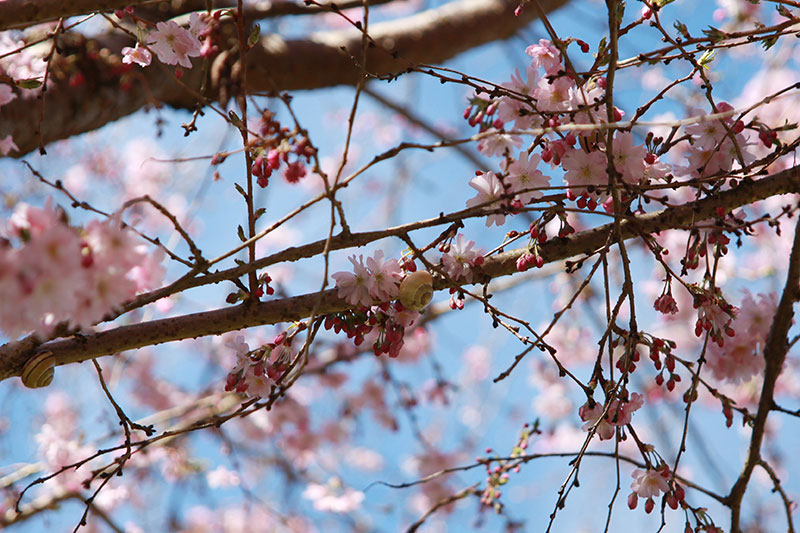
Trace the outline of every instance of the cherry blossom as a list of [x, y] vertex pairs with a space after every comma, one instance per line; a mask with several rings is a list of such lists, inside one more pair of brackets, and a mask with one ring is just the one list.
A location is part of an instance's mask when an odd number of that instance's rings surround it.
[[550, 41], [545, 39], [540, 39], [538, 44], [529, 45], [525, 50], [526, 54], [533, 58], [531, 63], [534, 68], [543, 68], [549, 74], [555, 74], [561, 67], [561, 63], [560, 52], [556, 47], [552, 45]]
[[384, 251], [378, 250], [370, 257], [366, 261], [368, 271], [373, 281], [370, 291], [370, 294], [375, 300], [383, 302], [395, 299], [398, 295], [399, 282], [402, 280], [403, 275], [401, 271], [399, 262], [395, 259], [391, 259], [384, 260]]
[[462, 278], [468, 283], [472, 283], [472, 272], [471, 268], [482, 256], [482, 252], [475, 248], [475, 242], [471, 240], [467, 240], [463, 234], [458, 234], [446, 253], [442, 254], [442, 261], [447, 273], [453, 280], [457, 281]]
[[[502, 96], [499, 101], [497, 111], [497, 116], [503, 123], [514, 122], [515, 129], [528, 129], [539, 125], [541, 121], [539, 115], [535, 114], [533, 109], [518, 98], [507, 96]], [[517, 68], [512, 76], [511, 81], [503, 84], [503, 87], [520, 94], [527, 96], [532, 96], [538, 77], [535, 67], [529, 66], [526, 70], [527, 81], [524, 81]]]
[[354, 255], [348, 258], [352, 262], [354, 273], [342, 271], [332, 274], [331, 277], [335, 279], [339, 298], [344, 299], [352, 305], [370, 306], [373, 300], [371, 295], [374, 291], [374, 278], [369, 272], [363, 262], [363, 255], [359, 255], [358, 261]]
[[[590, 408], [588, 402], [583, 405], [579, 408], [579, 415], [585, 423], [583, 426], [584, 431], [589, 431], [592, 427], [596, 427], [596, 433], [601, 440], [607, 440], [612, 438], [615, 434], [615, 428], [627, 425], [631, 423], [632, 416], [635, 411], [642, 407], [644, 399], [642, 395], [637, 393], [632, 393], [628, 402], [617, 399], [612, 400], [606, 411], [604, 404], [595, 402], [593, 407]], [[606, 414], [603, 416], [604, 410]]]
[[562, 165], [565, 171], [564, 180], [570, 188], [567, 194], [573, 198], [584, 195], [599, 196], [598, 192], [594, 190], [593, 186], [607, 184], [606, 164], [607, 164], [605, 155], [599, 152], [587, 152], [579, 149], [566, 154], [562, 161]]
[[617, 134], [614, 138], [614, 166], [624, 182], [631, 184], [637, 184], [644, 177], [644, 169], [646, 149], [641, 145], [634, 145], [633, 135], [627, 132]]
[[[489, 170], [488, 172], [480, 173], [469, 182], [470, 187], [476, 190], [478, 194], [466, 202], [467, 207], [482, 206], [489, 208], [497, 207], [497, 202], [505, 193], [504, 187], [495, 173]], [[505, 215], [502, 213], [487, 215], [486, 226], [489, 227], [494, 224], [499, 226], [505, 223]]]
[[544, 193], [540, 190], [531, 190], [549, 186], [550, 179], [536, 168], [541, 160], [540, 156], [536, 154], [529, 154], [523, 151], [517, 160], [508, 165], [508, 175], [506, 183], [510, 186], [510, 192], [515, 193], [517, 198], [523, 204], [527, 204], [533, 199], [538, 199], [542, 197]]
[[186, 68], [192, 68], [190, 57], [200, 56], [201, 44], [197, 37], [190, 31], [180, 26], [174, 21], [157, 22], [157, 29], [149, 34], [149, 47], [157, 56], [159, 60], [166, 64], [173, 65], [177, 64]]
[[346, 513], [351, 512], [359, 508], [365, 497], [364, 493], [350, 488], [343, 488], [337, 478], [324, 485], [313, 483], [309, 484], [303, 492], [303, 497], [312, 501], [315, 509], [322, 511], [337, 513]]
[[491, 128], [485, 132], [486, 136], [481, 139], [478, 143], [478, 151], [487, 156], [501, 156], [511, 152], [514, 149], [519, 147], [522, 141], [519, 136], [510, 134]]
[[667, 482], [669, 472], [665, 469], [656, 470], [649, 468], [644, 471], [636, 468], [632, 473], [634, 480], [631, 485], [632, 492], [628, 498], [628, 505], [633, 510], [636, 506], [638, 497], [647, 498], [645, 509], [647, 513], [651, 512], [654, 506], [653, 498], [658, 497], [661, 493], [665, 493], [669, 492], [669, 486]]
[[136, 63], [143, 67], [150, 65], [152, 58], [150, 51], [142, 47], [137, 43], [136, 48], [125, 47], [122, 49], [123, 57], [122, 62], [127, 64]]

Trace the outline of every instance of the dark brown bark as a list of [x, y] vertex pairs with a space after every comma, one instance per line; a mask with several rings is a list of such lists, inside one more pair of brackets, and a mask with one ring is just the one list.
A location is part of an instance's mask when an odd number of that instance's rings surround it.
[[[134, 113], [149, 103], [162, 103], [172, 107], [192, 109], [198, 104], [197, 96], [203, 83], [204, 69], [198, 67], [185, 71], [180, 84], [159, 63], [143, 69], [137, 66], [124, 77], [118, 74], [121, 48], [132, 45], [130, 38], [110, 37], [102, 41], [85, 41], [79, 37], [66, 38], [73, 45], [71, 62], [97, 62], [82, 69], [84, 84], [71, 88], [66, 75], [46, 91], [44, 120], [40, 119], [42, 98], [19, 98], [3, 106], [0, 138], [11, 133], [19, 149], [18, 158], [40, 147], [39, 127], [43, 145], [96, 129], [103, 125]], [[369, 72], [378, 75], [401, 74], [413, 65], [439, 63], [474, 47], [511, 36], [535, 18], [533, 9], [523, 10], [521, 16], [514, 16], [517, 0], [460, 0], [406, 18], [370, 25], [369, 33], [379, 46], [369, 50], [367, 62]], [[363, 70], [351, 57], [361, 57], [361, 33], [354, 29], [314, 33], [305, 39], [287, 40], [276, 34], [265, 35], [247, 55], [247, 92], [308, 90], [339, 85], [354, 85], [363, 75]], [[225, 63], [224, 57], [236, 58], [237, 53], [215, 58], [214, 77], [204, 96], [210, 101], [228, 98], [236, 83], [226, 75], [238, 69]], [[542, 0], [541, 4], [548, 11], [566, 4], [567, 0]], [[220, 42], [235, 42], [232, 26], [224, 27]]]

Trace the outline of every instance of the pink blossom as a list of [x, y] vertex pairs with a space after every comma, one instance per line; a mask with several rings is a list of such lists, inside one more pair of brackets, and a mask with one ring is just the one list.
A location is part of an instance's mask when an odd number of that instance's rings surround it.
[[122, 49], [123, 57], [122, 62], [127, 64], [136, 63], [143, 67], [150, 65], [152, 58], [150, 51], [142, 47], [137, 43], [136, 48], [125, 47]]
[[536, 168], [541, 160], [540, 156], [536, 154], [529, 154], [523, 150], [517, 160], [508, 165], [507, 172], [508, 171], [507, 183], [510, 187], [510, 192], [516, 193], [517, 197], [522, 204], [528, 204], [533, 198], [538, 199], [543, 197], [543, 191], [539, 190], [530, 190], [543, 188], [549, 186], [549, 177], [544, 175], [541, 171]]
[[561, 67], [560, 51], [556, 47], [552, 45], [550, 41], [545, 39], [540, 39], [539, 43], [531, 45], [526, 48], [526, 54], [532, 57], [531, 65], [536, 68], [544, 68], [547, 74], [556, 74]]
[[650, 469], [643, 471], [639, 469], [635, 469], [632, 473], [634, 480], [631, 485], [633, 492], [639, 496], [645, 498], [650, 498], [657, 497], [662, 493], [666, 493], [670, 490], [667, 481], [662, 471], [658, 470]]
[[482, 258], [482, 252], [474, 248], [475, 244], [473, 240], [466, 240], [463, 234], [458, 234], [447, 252], [442, 255], [442, 261], [448, 275], [455, 281], [463, 277], [470, 284], [472, 280], [472, 272], [471, 268], [479, 257]]
[[336, 281], [336, 286], [338, 290], [338, 297], [344, 299], [351, 305], [370, 306], [373, 301], [371, 294], [374, 290], [374, 278], [368, 271], [363, 262], [363, 255], [359, 255], [358, 261], [354, 255], [348, 258], [353, 265], [354, 273], [342, 271], [334, 273], [331, 277]]
[[[61, 213], [48, 202], [43, 210], [20, 203], [7, 224], [11, 235], [19, 238], [20, 246], [16, 248], [5, 248], [0, 256], [0, 296], [6, 302], [25, 298], [26, 305], [17, 309], [5, 305], [0, 312], [0, 327], [8, 336], [15, 337], [30, 330], [45, 331], [66, 320], [76, 326], [85, 327], [97, 322], [114, 307], [133, 297], [142, 283], [157, 284], [163, 272], [159, 265], [164, 254], [152, 256], [141, 246], [133, 233], [120, 225], [117, 217], [104, 222], [91, 221], [81, 235], [64, 221]], [[142, 271], [136, 269], [147, 269], [146, 277]]]
[[585, 431], [589, 431], [592, 427], [596, 427], [596, 433], [602, 441], [610, 439], [614, 436], [616, 430], [614, 425], [609, 423], [606, 416], [601, 419], [605, 408], [603, 404], [595, 403], [593, 408], [589, 408], [588, 402], [579, 408], [579, 416], [586, 423], [581, 427]]
[[678, 307], [676, 302], [674, 298], [671, 293], [665, 293], [660, 296], [655, 300], [654, 305], [655, 310], [659, 311], [663, 314], [676, 314], [678, 311]]
[[[606, 411], [604, 404], [596, 403], [591, 409], [588, 402], [579, 408], [579, 415], [584, 422], [586, 422], [583, 426], [584, 431], [589, 431], [592, 427], [596, 427], [596, 432], [601, 440], [608, 440], [614, 436], [616, 427], [624, 426], [631, 423], [632, 416], [635, 411], [642, 407], [644, 399], [642, 395], [637, 393], [633, 393], [628, 401], [621, 401], [617, 399], [612, 400]], [[605, 415], [601, 420], [600, 418], [605, 410]]]
[[644, 176], [644, 158], [646, 154], [646, 148], [642, 145], [634, 145], [633, 140], [633, 135], [628, 132], [619, 133], [614, 137], [613, 148], [613, 153], [614, 167], [620, 174], [623, 181], [630, 184], [638, 184]]
[[323, 485], [315, 483], [310, 483], [303, 492], [303, 497], [312, 501], [315, 509], [322, 511], [337, 513], [346, 513], [351, 512], [359, 508], [365, 497], [364, 493], [350, 488], [345, 488], [341, 486], [341, 482], [337, 479], [332, 479], [327, 485]]
[[570, 109], [572, 91], [574, 87], [574, 81], [570, 78], [562, 76], [555, 79], [543, 77], [538, 80], [536, 88], [532, 94], [537, 101], [537, 108], [542, 111], [566, 111]]
[[[517, 97], [502, 96], [498, 101], [497, 116], [503, 123], [514, 122], [515, 129], [527, 129], [540, 125], [541, 119], [532, 107]], [[525, 96], [532, 96], [538, 76], [535, 68], [530, 66], [526, 69], [527, 81], [524, 81], [517, 68], [512, 76], [511, 82], [504, 83], [503, 87]]]
[[[562, 166], [565, 171], [564, 179], [566, 183], [570, 188], [568, 194], [572, 197], [577, 197], [589, 193], [588, 188], [594, 186], [603, 185], [607, 185], [607, 175], [606, 171], [607, 163], [605, 155], [603, 153], [595, 151], [588, 153], [581, 149], [577, 149], [565, 155], [562, 161]], [[597, 196], [597, 192], [592, 191], [593, 196]]]
[[399, 290], [399, 284], [403, 276], [401, 271], [399, 262], [395, 259], [388, 259], [384, 261], [384, 253], [381, 249], [374, 253], [372, 257], [366, 259], [367, 268], [372, 280], [372, 284], [369, 291], [371, 296], [376, 300], [382, 302], [389, 301], [397, 298]]
[[224, 488], [228, 487], [239, 486], [241, 482], [239, 475], [234, 471], [232, 471], [222, 466], [218, 466], [217, 468], [206, 473], [206, 479], [210, 488]]
[[174, 21], [158, 22], [156, 31], [151, 32], [149, 36], [149, 47], [157, 55], [159, 60], [166, 64], [173, 65], [177, 64], [190, 69], [192, 65], [189, 57], [195, 57], [200, 56], [201, 44], [196, 36], [188, 30], [180, 26]]
[[[490, 208], [497, 207], [497, 202], [505, 193], [503, 185], [493, 171], [489, 171], [478, 175], [469, 182], [469, 185], [479, 193], [476, 196], [466, 202], [467, 207], [482, 206]], [[486, 226], [489, 227], [493, 224], [499, 226], [505, 223], [505, 215], [502, 213], [487, 215]]]
[[521, 139], [518, 135], [513, 135], [491, 128], [484, 132], [487, 136], [483, 137], [478, 143], [477, 150], [487, 156], [502, 156], [511, 152], [512, 149], [517, 148], [521, 145]]
[[740, 312], [730, 323], [730, 327], [737, 335], [730, 339], [721, 346], [717, 343], [709, 344], [706, 356], [708, 366], [716, 379], [734, 383], [745, 382], [762, 373], [765, 365], [763, 351], [775, 311], [777, 307], [777, 296], [774, 292], [769, 295], [758, 295], [757, 302], [750, 293], [746, 291]]

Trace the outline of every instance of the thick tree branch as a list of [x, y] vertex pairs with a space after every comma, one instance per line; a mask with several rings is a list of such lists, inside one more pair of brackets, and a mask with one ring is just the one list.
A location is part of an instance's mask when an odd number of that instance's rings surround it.
[[[205, 11], [209, 4], [208, 0], [172, 0], [168, 2], [161, 0], [5, 0], [0, 3], [0, 31], [11, 29], [20, 29], [41, 23], [54, 21], [60, 18], [121, 9], [130, 6], [142, 6], [135, 13], [149, 20], [149, 12], [158, 13], [159, 18], [175, 16], [194, 11]], [[363, 6], [362, 0], [345, 0], [338, 2], [325, 1], [308, 5], [302, 0], [279, 0], [272, 2], [265, 2], [245, 6], [244, 11], [247, 19], [258, 19], [292, 15], [306, 15], [324, 12], [331, 12], [334, 3], [337, 9], [345, 9]], [[214, 0], [210, 2], [212, 8], [235, 7], [235, 0]], [[395, 0], [370, 0], [370, 5], [384, 4]], [[164, 3], [169, 3], [168, 10], [161, 9]]]
[[[209, 311], [120, 327], [94, 334], [50, 341], [38, 347], [39, 352], [48, 350], [54, 353], [58, 365], [79, 362], [136, 348], [178, 340], [218, 334], [249, 327], [297, 320], [308, 317], [315, 308], [318, 315], [345, 310], [352, 307], [337, 297], [335, 288], [321, 294], [316, 293]], [[722, 192], [716, 196], [640, 216], [628, 217], [620, 222], [619, 233], [623, 240], [668, 229], [679, 228], [713, 217], [720, 206], [727, 211], [776, 195], [800, 191], [800, 167], [795, 167], [760, 180], [743, 182], [734, 189]], [[592, 254], [607, 242], [613, 225], [608, 224], [563, 238], [551, 239], [539, 248], [542, 256], [547, 263], [583, 254]], [[30, 343], [10, 343], [0, 348], [0, 380], [19, 375], [26, 361], [33, 356], [32, 347]], [[483, 283], [494, 278], [515, 273], [517, 258], [528, 249], [517, 249], [500, 254], [487, 260], [476, 276], [476, 282]], [[435, 290], [441, 290], [450, 286], [445, 280], [440, 279], [435, 281]]]
[[[418, 63], [439, 63], [467, 50], [499, 39], [508, 38], [536, 17], [532, 9], [523, 10], [520, 16], [514, 16], [517, 0], [460, 0], [401, 19], [370, 25], [370, 35], [378, 45], [367, 52], [368, 71], [377, 75], [399, 74]], [[113, 70], [113, 65], [106, 63], [83, 69], [84, 84], [76, 88], [65, 81], [51, 85], [46, 92], [47, 112], [41, 128], [45, 144], [92, 130], [133, 113], [149, 103], [160, 102], [176, 108], [192, 108], [197, 105], [196, 93], [200, 91], [204, 69], [198, 67], [185, 71], [181, 81], [192, 90], [187, 89], [155, 65], [139, 70], [123, 84], [119, 76], [98, 75]], [[247, 55], [247, 92], [263, 92], [304, 90], [356, 83], [363, 72], [352, 58], [361, 56], [361, 33], [354, 29], [320, 32], [299, 40], [286, 40], [278, 35], [266, 35]], [[20, 151], [15, 156], [23, 155], [39, 147], [38, 127], [39, 101], [34, 103], [28, 98], [18, 98], [2, 108], [4, 119], [0, 125], [0, 137], [11, 134]], [[79, 60], [117, 61], [122, 47], [132, 45], [128, 40], [116, 38], [100, 44], [111, 54], [87, 54]], [[212, 101], [231, 92], [224, 76], [215, 78], [205, 96]], [[565, 4], [568, 0], [541, 0], [544, 9], [550, 11]], [[224, 55], [216, 58], [215, 72], [237, 72], [236, 68], [225, 69]], [[98, 45], [89, 41], [85, 49]]]
[[0, 3], [0, 30], [22, 28], [39, 23], [53, 21], [63, 17], [67, 17], [101, 11], [111, 11], [125, 8], [126, 6], [142, 4], [153, 0], [18, 0], [5, 0]]

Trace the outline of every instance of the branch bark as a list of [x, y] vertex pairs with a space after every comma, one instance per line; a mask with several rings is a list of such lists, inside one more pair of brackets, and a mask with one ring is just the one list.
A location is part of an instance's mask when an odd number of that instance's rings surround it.
[[[310, 316], [315, 308], [318, 315], [341, 311], [353, 307], [338, 298], [335, 288], [322, 292], [203, 312], [119, 327], [94, 334], [54, 340], [43, 344], [37, 348], [30, 339], [26, 343], [13, 342], [0, 347], [0, 381], [20, 374], [25, 363], [37, 353], [48, 350], [54, 353], [58, 365], [79, 362], [132, 349], [183, 339], [214, 335], [249, 327], [298, 320]], [[627, 217], [619, 223], [619, 234], [624, 240], [664, 230], [684, 227], [713, 217], [720, 206], [728, 211], [772, 196], [800, 191], [800, 165], [757, 181], [742, 182], [734, 189], [721, 192], [715, 196], [639, 216]], [[593, 253], [608, 241], [613, 224], [607, 224], [566, 237], [551, 239], [539, 248], [542, 258], [548, 263], [580, 255]], [[521, 248], [502, 253], [487, 260], [476, 273], [476, 283], [483, 283], [498, 277], [516, 273], [516, 261], [527, 249]], [[433, 286], [437, 290], [448, 288], [450, 284], [439, 278]], [[609, 241], [617, 242], [613, 235]]]
[[[741, 504], [754, 468], [762, 462], [761, 448], [768, 416], [774, 405], [774, 393], [777, 380], [782, 370], [789, 347], [788, 342], [788, 332], [792, 324], [794, 314], [793, 307], [800, 297], [800, 217], [798, 217], [790, 259], [786, 283], [764, 348], [765, 368], [758, 410], [753, 422], [750, 445], [744, 467], [725, 502], [731, 508], [731, 533], [741, 533], [740, 520]], [[790, 512], [788, 516], [789, 523], [787, 529], [793, 531]]]
[[[96, 73], [113, 72], [114, 62], [118, 63], [122, 47], [132, 45], [130, 40], [116, 37], [101, 41], [86, 41], [81, 60], [98, 62], [83, 72], [85, 83], [79, 87], [70, 87], [66, 80], [49, 86], [46, 93], [46, 115], [44, 121], [39, 120], [41, 100], [32, 105], [30, 98], [19, 98], [3, 106], [4, 119], [0, 125], [0, 137], [11, 134], [18, 148], [17, 158], [39, 147], [39, 127], [45, 144], [92, 130], [131, 114], [148, 104], [161, 103], [177, 108], [193, 108], [198, 104], [196, 96], [202, 86], [204, 69], [198, 66], [185, 72], [179, 83], [156, 65], [135, 71], [134, 86], [124, 91], [119, 75], [92, 77]], [[518, 0], [459, 0], [402, 19], [370, 25], [369, 33], [378, 46], [368, 50], [367, 57], [370, 72], [377, 75], [401, 74], [417, 64], [439, 63], [477, 46], [509, 37], [537, 17], [532, 9], [523, 10], [520, 16], [513, 16]], [[306, 90], [341, 85], [354, 85], [364, 73], [352, 58], [361, 57], [362, 33], [352, 29], [314, 33], [305, 39], [287, 40], [274, 34], [264, 36], [247, 54], [247, 93]], [[230, 93], [224, 79], [213, 80], [204, 95], [211, 102]], [[568, 0], [540, 0], [544, 9], [549, 12], [565, 4]], [[219, 68], [224, 66], [224, 52], [214, 60]], [[227, 72], [237, 72], [235, 66], [220, 69]], [[88, 53], [99, 46], [101, 53]]]

